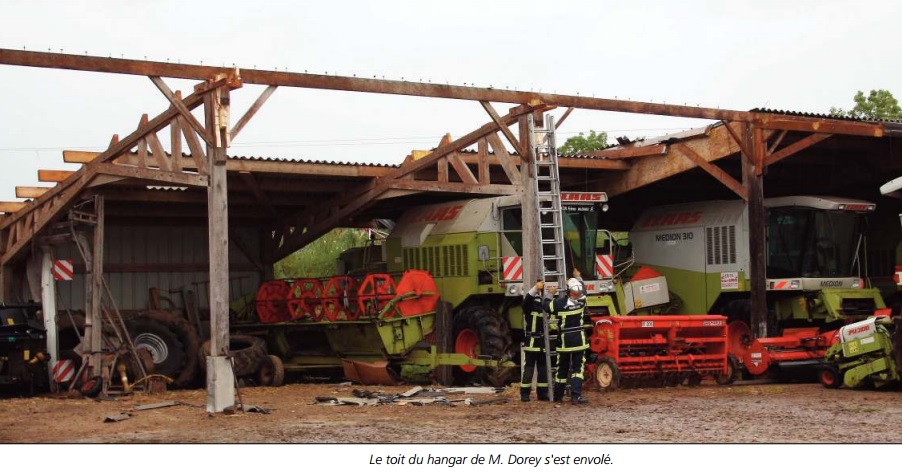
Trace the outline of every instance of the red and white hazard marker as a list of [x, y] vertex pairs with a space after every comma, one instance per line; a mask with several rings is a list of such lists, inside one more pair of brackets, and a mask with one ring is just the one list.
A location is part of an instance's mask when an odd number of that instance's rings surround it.
[[52, 373], [54, 381], [58, 383], [65, 383], [70, 381], [73, 379], [75, 372], [75, 364], [73, 360], [69, 359], [64, 359], [59, 361], [54, 365]]
[[71, 260], [54, 260], [53, 267], [51, 271], [54, 280], [61, 281], [69, 281], [73, 279], [74, 272], [73, 261]]
[[596, 272], [599, 278], [612, 277], [614, 276], [613, 260], [611, 255], [606, 254], [604, 255], [596, 255]]
[[502, 279], [507, 281], [518, 280], [522, 280], [523, 276], [522, 258], [517, 256], [518, 257], [502, 257]]

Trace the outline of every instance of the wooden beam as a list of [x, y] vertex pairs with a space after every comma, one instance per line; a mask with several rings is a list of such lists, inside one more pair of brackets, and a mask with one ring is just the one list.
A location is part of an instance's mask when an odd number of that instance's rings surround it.
[[490, 184], [490, 172], [488, 152], [488, 145], [486, 139], [483, 138], [478, 141], [477, 150], [477, 158], [478, 178], [479, 184]]
[[[787, 120], [787, 115], [766, 113], [707, 108], [601, 98], [485, 88], [390, 80], [248, 69], [241, 69], [241, 83], [415, 96], [519, 104], [545, 104], [557, 106], [631, 113], [736, 121], [754, 121], [763, 128], [882, 137], [890, 128], [884, 123], [852, 122], [836, 119], [824, 119], [809, 117], [792, 117]], [[56, 53], [0, 49], [0, 64], [35, 67], [202, 80], [206, 80], [219, 74], [233, 74], [232, 68], [169, 63]]]
[[[320, 175], [327, 176], [356, 177], [365, 178], [384, 177], [396, 172], [400, 168], [380, 165], [348, 165], [328, 163], [317, 163], [286, 161], [258, 160], [246, 160], [230, 158], [226, 164], [228, 171], [260, 173], [306, 175], [316, 176]], [[182, 155], [181, 166], [183, 170], [196, 170], [200, 175], [204, 173], [197, 168], [197, 161], [203, 162], [205, 155], [201, 148], [199, 158], [195, 150], [192, 150], [192, 156]], [[117, 164], [138, 166], [137, 153], [122, 154], [116, 161]], [[77, 152], [63, 151], [71, 156], [89, 162], [99, 154], [95, 152]], [[201, 147], [200, 142], [195, 135], [194, 140], [197, 147]], [[188, 136], [193, 135], [190, 130], [184, 130]]]
[[721, 183], [730, 189], [745, 201], [748, 201], [748, 195], [746, 190], [740, 182], [728, 174], [719, 167], [712, 164], [694, 150], [685, 144], [681, 143], [677, 143], [672, 146], [678, 149], [684, 156], [707, 172]]
[[521, 183], [521, 174], [508, 151], [506, 150], [497, 134], [493, 133], [485, 137], [488, 143], [492, 148], [495, 156], [511, 183], [512, 184]]
[[588, 153], [588, 155], [600, 158], [617, 159], [623, 159], [667, 154], [667, 144], [656, 144], [656, 145], [623, 147], [621, 148], [609, 148]]
[[[568, 107], [660, 115], [667, 115], [711, 119], [742, 120], [754, 115], [750, 112], [639, 102], [521, 91], [378, 79], [273, 71], [241, 68], [241, 81], [245, 84], [256, 84], [334, 90], [495, 102], [514, 104], [536, 104], [541, 103]], [[157, 62], [79, 55], [0, 49], [0, 64], [149, 76], [204, 80], [220, 74], [232, 72], [231, 68]]]
[[67, 150], [63, 150], [62, 155], [65, 163], [75, 163], [82, 164], [89, 163], [99, 155], [99, 152], [85, 151]]
[[832, 136], [831, 134], [819, 133], [815, 133], [785, 147], [776, 152], [771, 154], [765, 158], [765, 166], [771, 165], [787, 157], [824, 140]]
[[[749, 250], [750, 301], [750, 328], [753, 335], [757, 337], [766, 337], [774, 327], [768, 328], [768, 312], [766, 297], [766, 211], [764, 205], [763, 176], [757, 174], [754, 164], [755, 155], [746, 155], [744, 151], [741, 155], [743, 174], [743, 184], [747, 191], [747, 210], [749, 222], [748, 240]], [[755, 152], [756, 142], [753, 138], [754, 133], [750, 124], [745, 124], [742, 137], [743, 150]]]
[[[388, 175], [381, 179], [373, 181], [358, 194], [339, 201], [334, 207], [337, 211], [327, 210], [317, 215], [314, 220], [315, 224], [308, 226], [305, 232], [285, 239], [285, 244], [275, 253], [274, 258], [283, 258], [298, 248], [314, 240], [341, 223], [354, 213], [372, 205], [376, 198], [391, 188], [393, 183], [419, 170], [436, 163], [438, 159], [463, 148], [471, 145], [487, 135], [492, 135], [499, 129], [495, 121], [484, 125], [478, 129], [446, 145], [441, 146], [424, 157], [415, 161], [408, 161]], [[499, 121], [503, 124], [508, 124], [516, 122], [519, 116], [538, 110], [545, 110], [544, 106], [519, 106], [514, 108], [504, 117]]]
[[458, 153], [452, 153], [447, 157], [449, 162], [463, 182], [467, 184], [478, 184], [479, 182], [467, 165], [462, 159]]
[[765, 129], [776, 130], [783, 130], [831, 134], [852, 135], [878, 137], [886, 135], [884, 125], [880, 123], [858, 122], [850, 121], [784, 116], [779, 115], [775, 116], [766, 116], [755, 120], [755, 124]]
[[574, 109], [573, 107], [568, 107], [560, 119], [557, 120], [555, 124], [555, 130], [559, 129], [563, 122], [567, 119]]
[[23, 202], [5, 201], [0, 201], [0, 212], [9, 213], [13, 213], [17, 212], [21, 210], [25, 207], [27, 203]]
[[147, 142], [150, 146], [152, 153], [157, 165], [161, 170], [168, 171], [172, 171], [172, 165], [170, 161], [170, 158], [164, 150], [159, 139], [155, 133], [149, 133], [147, 136]]
[[[743, 138], [735, 131], [730, 122], [724, 121], [723, 123], [724, 127], [739, 148], [741, 152], [749, 156], [751, 152], [745, 146]], [[746, 126], [746, 124], [741, 124], [742, 126]]]
[[443, 183], [431, 181], [397, 180], [391, 184], [391, 189], [439, 192], [477, 194], [500, 195], [511, 195], [520, 193], [522, 190], [522, 186], [512, 185], [475, 185], [463, 183]]
[[780, 144], [787, 134], [789, 132], [786, 130], [781, 130], [777, 137], [776, 137], [771, 145], [767, 149], [766, 155], [771, 155]]
[[518, 155], [523, 156], [527, 154], [526, 150], [522, 147], [518, 139], [513, 134], [505, 123], [502, 122], [500, 117], [490, 103], [486, 101], [481, 101], [480, 103], [489, 115]]
[[203, 187], [208, 185], [208, 177], [200, 174], [179, 173], [131, 166], [108, 163], [98, 163], [95, 169], [97, 173], [106, 175], [140, 179], [164, 183], [172, 185], [199, 186]]
[[276, 90], [277, 86], [269, 85], [246, 112], [239, 120], [232, 129], [230, 134], [232, 142], [240, 132], [265, 103], [275, 90]]
[[[447, 156], [439, 158], [436, 164], [437, 169], [436, 172], [436, 181], [441, 183], [445, 183], [449, 182], [449, 176], [448, 161]], [[413, 178], [409, 174], [408, 177]]]
[[[498, 123], [493, 121], [485, 124], [478, 129], [452, 142], [437, 148], [421, 159], [404, 163], [393, 176], [399, 178], [429, 166], [436, 162], [440, 157], [445, 156], [451, 152], [460, 150], [475, 143], [480, 139], [495, 133], [500, 130]], [[519, 116], [524, 114], [533, 112], [537, 108], [529, 106], [519, 106], [511, 110], [508, 114], [501, 118], [499, 122], [504, 125], [509, 125], [516, 122]]]
[[192, 113], [182, 100], [177, 99], [174, 94], [160, 77], [156, 76], [148, 76], [154, 84], [172, 105], [178, 111], [180, 115], [195, 132], [208, 143], [212, 142], [212, 137], [208, 136], [208, 132]]
[[54, 170], [38, 169], [38, 180], [41, 182], [51, 182], [58, 183], [64, 181], [75, 173], [72, 171], [58, 170]]
[[[171, 120], [169, 125], [170, 129], [170, 134], [171, 156], [170, 161], [172, 164], [173, 171], [179, 172], [183, 172], [182, 159], [182, 139], [181, 128], [178, 120], [176, 119]], [[176, 91], [176, 95], [179, 100], [181, 100], [181, 96], [179, 91]]]
[[207, 174], [206, 158], [206, 154], [196, 133], [190, 127], [184, 118], [179, 116], [177, 120], [191, 152], [191, 157], [194, 162], [194, 167], [200, 174]]
[[26, 198], [24, 199], [38, 198], [50, 189], [52, 188], [47, 187], [39, 187], [19, 186], [15, 186], [15, 193], [17, 198]]
[[[597, 185], [596, 189], [604, 190], [610, 197], [625, 193], [691, 169], [697, 165], [690, 159], [677, 159], [683, 153], [678, 149], [671, 146], [666, 155], [649, 156], [630, 161], [632, 166], [625, 172], [602, 177], [592, 183]], [[685, 142], [689, 145], [696, 140], [702, 140], [705, 145], [697, 147], [707, 162], [713, 162], [717, 160], [736, 153], [739, 149], [724, 127], [713, 127], [708, 135]]]

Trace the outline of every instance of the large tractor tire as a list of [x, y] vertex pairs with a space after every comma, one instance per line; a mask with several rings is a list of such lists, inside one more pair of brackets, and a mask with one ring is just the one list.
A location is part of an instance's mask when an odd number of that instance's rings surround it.
[[151, 310], [142, 313], [126, 323], [131, 337], [136, 349], [144, 348], [151, 353], [154, 365], [154, 372], [173, 378], [175, 386], [185, 386], [194, 381], [197, 368], [197, 360], [199, 345], [199, 340], [196, 330], [185, 318], [178, 314], [164, 311]]
[[[454, 318], [454, 352], [468, 355], [471, 359], [477, 359], [481, 356], [487, 356], [495, 360], [507, 361], [513, 358], [510, 330], [506, 321], [493, 310], [482, 306], [474, 306], [461, 310]], [[454, 376], [456, 383], [465, 385], [477, 383], [500, 387], [505, 386], [514, 372], [513, 367], [491, 367], [462, 366], [454, 368]]]
[[[232, 357], [235, 374], [236, 377], [245, 377], [255, 375], [261, 365], [267, 358], [267, 350], [265, 341], [257, 337], [246, 335], [230, 335], [228, 356]], [[209, 339], [202, 344], [201, 353], [204, 359], [211, 355], [211, 345]]]

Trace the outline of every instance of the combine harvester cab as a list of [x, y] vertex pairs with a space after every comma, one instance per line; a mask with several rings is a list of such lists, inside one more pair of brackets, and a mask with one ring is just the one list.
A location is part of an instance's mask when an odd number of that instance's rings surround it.
[[823, 363], [824, 352], [832, 345], [835, 332], [842, 324], [877, 314], [886, 307], [878, 290], [864, 287], [859, 266], [864, 242], [859, 226], [864, 214], [874, 210], [874, 203], [851, 199], [808, 196], [792, 196], [766, 199], [767, 215], [767, 306], [776, 326], [767, 327], [770, 337], [755, 339], [750, 328], [750, 302], [748, 220], [744, 203], [740, 201], [713, 201], [666, 206], [646, 210], [630, 233], [638, 263], [649, 266], [667, 277], [671, 290], [683, 302], [678, 312], [686, 314], [722, 314], [728, 317], [730, 337], [729, 353], [751, 375], [774, 373], [785, 379], [812, 377]]
[[899, 318], [871, 318], [844, 326], [839, 331], [838, 342], [828, 349], [825, 356], [826, 363], [819, 374], [819, 381], [827, 388], [836, 388], [842, 386], [853, 388], [873, 387], [880, 388], [891, 383], [897, 383], [901, 379], [893, 345], [893, 327], [899, 324]]

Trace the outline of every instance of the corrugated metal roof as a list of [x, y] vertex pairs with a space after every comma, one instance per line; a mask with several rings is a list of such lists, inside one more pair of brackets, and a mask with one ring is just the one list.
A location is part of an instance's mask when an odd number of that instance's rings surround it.
[[318, 160], [313, 160], [298, 158], [265, 157], [249, 156], [231, 156], [230, 154], [229, 159], [237, 160], [250, 161], [275, 162], [284, 162], [310, 164], [342, 165], [345, 166], [363, 166], [387, 168], [396, 168], [401, 165], [381, 164], [357, 162]]
[[797, 116], [814, 118], [818, 118], [840, 120], [856, 122], [898, 123], [902, 123], [902, 120], [871, 120], [853, 117], [848, 115], [840, 115], [795, 111], [788, 111], [775, 109], [761, 108], [755, 108], [750, 110], [750, 112]]

